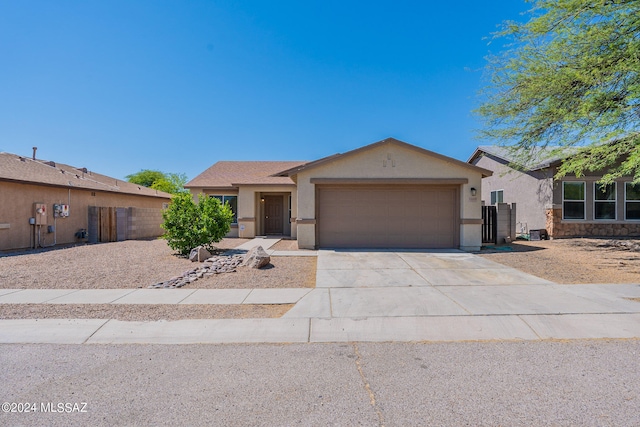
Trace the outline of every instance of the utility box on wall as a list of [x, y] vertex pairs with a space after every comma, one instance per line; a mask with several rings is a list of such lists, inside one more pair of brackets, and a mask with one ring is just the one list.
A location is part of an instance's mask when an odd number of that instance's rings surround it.
[[45, 204], [41, 203], [35, 203], [34, 206], [34, 210], [35, 224], [38, 225], [46, 225], [47, 223], [47, 209]]
[[54, 217], [59, 218], [64, 218], [69, 216], [69, 205], [61, 204], [54, 204]]

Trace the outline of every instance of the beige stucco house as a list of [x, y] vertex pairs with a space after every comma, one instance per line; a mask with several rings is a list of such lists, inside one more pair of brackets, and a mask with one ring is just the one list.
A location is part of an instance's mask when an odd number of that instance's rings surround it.
[[263, 235], [280, 235], [297, 240], [299, 248], [460, 248], [464, 250], [478, 250], [481, 245], [481, 208], [480, 193], [482, 178], [491, 175], [491, 171], [391, 138], [386, 139], [342, 154], [336, 154], [313, 162], [218, 162], [185, 185], [194, 195], [203, 193], [229, 203], [237, 216], [230, 235], [247, 238]]
[[0, 251], [86, 242], [101, 242], [158, 237], [165, 231], [159, 226], [162, 222], [162, 209], [170, 203], [171, 195], [97, 173], [86, 169], [55, 162], [0, 152]]

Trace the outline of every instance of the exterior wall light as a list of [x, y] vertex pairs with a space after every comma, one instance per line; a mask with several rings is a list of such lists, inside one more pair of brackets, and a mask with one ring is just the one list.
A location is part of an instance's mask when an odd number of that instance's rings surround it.
[[471, 196], [475, 197], [477, 193], [477, 192], [476, 188], [471, 187], [473, 188], [470, 189], [471, 195]]

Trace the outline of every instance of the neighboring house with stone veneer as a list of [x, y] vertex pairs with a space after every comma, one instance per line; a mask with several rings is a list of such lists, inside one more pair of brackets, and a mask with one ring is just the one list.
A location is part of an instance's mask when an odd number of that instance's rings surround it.
[[482, 237], [481, 202], [475, 194], [480, 191], [482, 177], [491, 175], [490, 171], [390, 138], [344, 153], [309, 162], [300, 161], [290, 162], [217, 162], [184, 186], [195, 195], [202, 193], [229, 203], [236, 217], [230, 235], [248, 239], [260, 235], [279, 235], [297, 240], [299, 248], [340, 247], [365, 248], [459, 248], [473, 250], [480, 248]]
[[171, 195], [73, 166], [0, 152], [0, 250], [11, 250], [88, 241], [98, 242], [159, 237], [162, 233], [162, 209], [168, 206]]
[[632, 177], [620, 178], [610, 185], [601, 185], [596, 182], [603, 177], [601, 173], [587, 172], [584, 177], [566, 176], [559, 180], [554, 179], [557, 169], [566, 155], [558, 154], [562, 152], [555, 148], [540, 151], [535, 159], [530, 159], [527, 165], [513, 166], [517, 161], [506, 147], [494, 146], [479, 146], [467, 162], [492, 171], [493, 175], [483, 178], [482, 199], [485, 204], [490, 205], [501, 203], [515, 203], [517, 207], [516, 220], [516, 231], [545, 229], [550, 237], [629, 236], [640, 236], [640, 184], [632, 184]]

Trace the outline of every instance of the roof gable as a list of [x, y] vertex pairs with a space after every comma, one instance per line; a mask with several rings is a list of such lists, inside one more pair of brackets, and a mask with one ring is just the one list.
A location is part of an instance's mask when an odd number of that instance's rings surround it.
[[471, 164], [482, 155], [489, 154], [502, 160], [513, 166], [532, 171], [547, 168], [561, 161], [572, 154], [575, 150], [575, 147], [564, 147], [556, 146], [540, 147], [532, 151], [530, 157], [525, 161], [517, 155], [516, 151], [510, 147], [493, 145], [494, 146], [478, 146], [467, 162]]
[[376, 149], [386, 145], [394, 145], [405, 149], [412, 150], [419, 154], [452, 164], [459, 167], [479, 173], [484, 177], [493, 175], [491, 171], [476, 166], [420, 147], [392, 138], [385, 139], [344, 153], [340, 153], [311, 162], [280, 172], [277, 176], [294, 176], [301, 172], [310, 170], [340, 160], [361, 154], [367, 151]]

